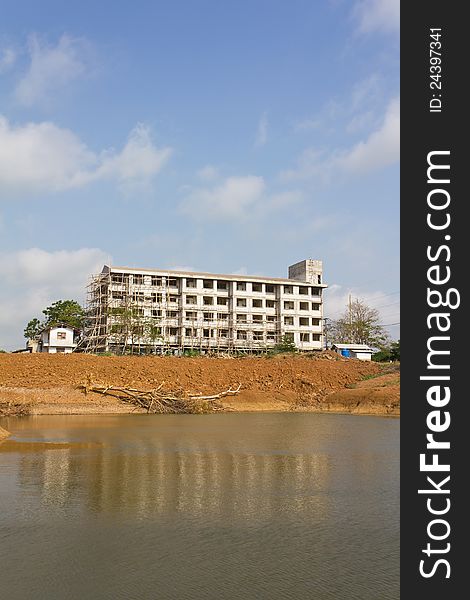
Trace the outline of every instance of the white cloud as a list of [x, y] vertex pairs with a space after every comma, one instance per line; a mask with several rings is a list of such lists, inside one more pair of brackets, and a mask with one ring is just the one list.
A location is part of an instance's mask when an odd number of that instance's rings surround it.
[[27, 322], [34, 317], [42, 318], [42, 310], [56, 300], [73, 299], [83, 303], [85, 299], [85, 288], [90, 274], [101, 271], [102, 265], [109, 261], [109, 256], [100, 249], [92, 248], [84, 248], [72, 251], [63, 250], [51, 252], [36, 248], [0, 254], [0, 276], [2, 283], [0, 294], [0, 347], [7, 349], [16, 349], [24, 346], [23, 330]]
[[239, 218], [245, 216], [247, 211], [257, 204], [262, 198], [266, 187], [263, 177], [249, 176], [228, 177], [223, 183], [212, 188], [200, 188], [193, 191], [184, 199], [181, 208], [182, 212], [200, 220], [209, 219], [222, 219]]
[[255, 147], [260, 147], [265, 145], [267, 141], [268, 137], [268, 123], [267, 114], [265, 111], [261, 116], [259, 121], [256, 135], [254, 143]]
[[360, 33], [367, 33], [376, 31], [395, 32], [399, 31], [400, 19], [400, 0], [360, 0], [356, 5], [353, 11], [354, 16], [358, 22], [358, 29]]
[[31, 106], [37, 104], [49, 104], [59, 90], [64, 88], [74, 80], [84, 75], [90, 68], [88, 64], [89, 60], [89, 43], [82, 39], [72, 38], [66, 35], [62, 36], [56, 46], [50, 46], [42, 42], [35, 34], [29, 37], [28, 45], [30, 57], [29, 67], [26, 73], [20, 80], [15, 89], [15, 97], [23, 106]]
[[197, 173], [198, 178], [202, 180], [203, 181], [212, 181], [218, 178], [218, 170], [215, 166], [211, 165], [206, 165], [206, 166], [200, 169]]
[[172, 152], [171, 148], [157, 148], [151, 141], [149, 129], [139, 123], [130, 134], [127, 143], [121, 151], [107, 150], [97, 154], [90, 149], [70, 130], [61, 128], [50, 122], [30, 123], [19, 126], [12, 126], [5, 118], [0, 116], [0, 198], [9, 193], [60, 191], [83, 186], [97, 180], [113, 179], [121, 183], [132, 181], [146, 181], [160, 171]]
[[302, 192], [298, 190], [290, 190], [274, 193], [268, 193], [267, 187], [264, 178], [260, 176], [249, 175], [229, 177], [212, 187], [196, 188], [187, 193], [180, 205], [180, 211], [198, 221], [211, 220], [228, 220], [249, 219], [253, 221], [265, 217], [275, 211], [281, 211], [305, 200]]
[[383, 121], [379, 129], [371, 133], [367, 139], [356, 144], [353, 148], [337, 159], [338, 165], [346, 171], [359, 172], [364, 172], [377, 169], [394, 163], [399, 160], [400, 146], [400, 108], [399, 99], [395, 98], [390, 103], [388, 107]]
[[6, 48], [0, 51], [0, 73], [4, 73], [12, 67], [16, 60], [16, 55], [15, 51], [11, 48]]
[[350, 149], [337, 149], [329, 153], [316, 149], [308, 148], [301, 156], [295, 169], [287, 170], [281, 173], [281, 179], [286, 180], [317, 178], [328, 181], [334, 176], [342, 173], [359, 174], [379, 169], [398, 162], [400, 150], [400, 107], [398, 97], [390, 101], [382, 121], [376, 130], [371, 133], [366, 139], [359, 142]]

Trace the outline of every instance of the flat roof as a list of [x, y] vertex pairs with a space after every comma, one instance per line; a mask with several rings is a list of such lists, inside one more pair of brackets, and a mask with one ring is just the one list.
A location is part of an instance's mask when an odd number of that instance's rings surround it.
[[349, 349], [355, 351], [375, 352], [374, 351], [374, 350], [367, 345], [365, 344], [343, 344], [339, 343], [337, 344], [333, 344], [332, 347], [333, 348], [335, 347], [339, 349]]
[[319, 284], [295, 279], [270, 277], [251, 275], [222, 274], [202, 272], [184, 271], [179, 271], [160, 269], [137, 268], [118, 266], [111, 266], [105, 265], [102, 272], [108, 272], [104, 269], [108, 269], [111, 273], [115, 272], [144, 273], [159, 275], [164, 275], [197, 278], [203, 278], [223, 280], [242, 281], [267, 282], [292, 284], [302, 284], [313, 285], [317, 287], [327, 288], [326, 284]]

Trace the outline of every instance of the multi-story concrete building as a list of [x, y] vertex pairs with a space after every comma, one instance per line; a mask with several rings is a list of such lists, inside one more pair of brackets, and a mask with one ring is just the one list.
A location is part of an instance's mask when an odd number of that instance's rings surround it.
[[104, 266], [101, 273], [92, 277], [88, 290], [87, 322], [81, 347], [86, 351], [96, 352], [111, 351], [116, 353], [182, 351], [191, 349], [221, 351], [262, 351], [273, 347], [283, 339], [291, 339], [299, 349], [307, 351], [321, 350], [323, 346], [323, 289], [327, 287], [323, 282], [322, 261], [307, 259], [289, 267], [287, 279], [267, 277], [204, 273]]

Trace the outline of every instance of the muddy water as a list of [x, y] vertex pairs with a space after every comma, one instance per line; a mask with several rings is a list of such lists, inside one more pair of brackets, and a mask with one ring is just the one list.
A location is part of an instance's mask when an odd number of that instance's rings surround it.
[[136, 599], [163, 600], [233, 599], [398, 600], [398, 538], [399, 420], [363, 416], [303, 414], [220, 414], [163, 416], [45, 416], [0, 422], [13, 436], [0, 444], [0, 596], [12, 600]]

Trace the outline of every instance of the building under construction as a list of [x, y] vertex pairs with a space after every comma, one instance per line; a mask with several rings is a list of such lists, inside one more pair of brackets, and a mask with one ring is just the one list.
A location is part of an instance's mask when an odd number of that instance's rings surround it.
[[283, 340], [290, 340], [302, 351], [322, 350], [323, 346], [323, 289], [327, 287], [322, 280], [322, 261], [307, 259], [289, 267], [287, 279], [253, 276], [246, 276], [104, 266], [101, 273], [93, 276], [88, 286], [87, 303], [87, 320], [80, 350], [87, 352], [112, 352], [117, 354], [178, 353], [190, 350], [221, 352], [259, 352], [268, 350]]

